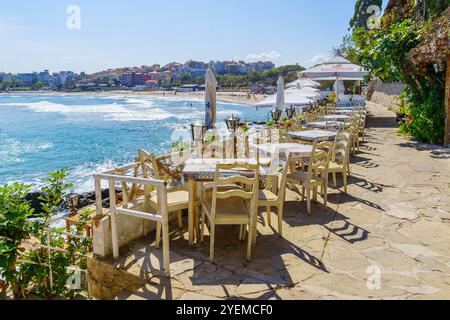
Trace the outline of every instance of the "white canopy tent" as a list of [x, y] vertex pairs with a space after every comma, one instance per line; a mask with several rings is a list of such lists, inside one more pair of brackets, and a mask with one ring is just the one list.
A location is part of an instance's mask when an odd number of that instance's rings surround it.
[[364, 80], [364, 77], [370, 73], [364, 69], [360, 66], [352, 63], [346, 59], [340, 56], [336, 56], [322, 64], [301, 72], [299, 74], [299, 78], [305, 77], [310, 79], [317, 80], [327, 80], [331, 79], [336, 80]]
[[[325, 80], [336, 80], [336, 83], [339, 84], [339, 81], [349, 80], [353, 80], [360, 81], [365, 79], [363, 78], [370, 74], [360, 66], [355, 64], [338, 55], [319, 65], [314, 67], [308, 70], [303, 71], [299, 73], [299, 78], [305, 77], [310, 79], [322, 81]], [[339, 97], [340, 90], [339, 89], [339, 85], [337, 85], [336, 90], [337, 97]]]

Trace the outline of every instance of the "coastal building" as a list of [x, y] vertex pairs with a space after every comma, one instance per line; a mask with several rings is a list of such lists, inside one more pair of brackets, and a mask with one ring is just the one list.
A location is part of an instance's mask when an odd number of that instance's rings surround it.
[[162, 72], [155, 71], [151, 72], [144, 74], [144, 81], [153, 80], [161, 80], [159, 79], [166, 80], [170, 80], [171, 73], [169, 72], [171, 71], [164, 71]]
[[50, 81], [50, 74], [48, 70], [44, 70], [43, 72], [38, 73], [37, 78], [38, 82], [42, 82], [45, 85], [49, 85]]
[[16, 77], [21, 83], [22, 85], [26, 86], [30, 86], [37, 82], [37, 73], [35, 72], [33, 73], [18, 73]]
[[139, 86], [143, 86], [145, 85], [145, 81], [144, 74], [139, 72], [126, 72], [120, 76], [119, 80], [122, 85], [123, 86], [130, 87]]
[[75, 85], [76, 75], [74, 72], [70, 71], [61, 71], [61, 72], [53, 74], [53, 79], [52, 84], [55, 86], [68, 86]]
[[210, 64], [210, 68], [212, 68], [217, 75], [221, 75], [225, 74], [225, 63], [222, 61], [211, 61]]
[[275, 68], [275, 64], [273, 62], [267, 61], [263, 62], [261, 61], [257, 61], [259, 62], [249, 63], [248, 66], [248, 72], [252, 71], [261, 72], [270, 70], [274, 68]]
[[189, 70], [206, 70], [207, 68], [207, 67], [206, 63], [198, 61], [189, 60], [183, 65]]
[[0, 82], [5, 81], [11, 80], [13, 77], [14, 76], [10, 73], [0, 73]]

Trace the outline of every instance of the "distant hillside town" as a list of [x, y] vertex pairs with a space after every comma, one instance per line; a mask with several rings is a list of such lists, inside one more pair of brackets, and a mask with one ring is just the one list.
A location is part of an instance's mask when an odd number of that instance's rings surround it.
[[223, 86], [243, 86], [248, 83], [247, 78], [251, 76], [255, 83], [262, 79], [262, 73], [275, 69], [274, 63], [267, 61], [252, 62], [236, 61], [212, 61], [208, 63], [190, 60], [183, 64], [175, 62], [163, 66], [156, 64], [149, 66], [145, 65], [140, 67], [110, 69], [92, 74], [82, 72], [78, 74], [72, 71], [62, 71], [55, 73], [50, 73], [48, 69], [41, 72], [21, 73], [14, 74], [8, 73], [0, 73], [0, 90], [62, 90], [69, 89], [73, 90], [104, 89], [125, 89], [144, 90], [148, 89], [196, 91], [201, 90], [206, 71], [209, 67], [215, 72]]

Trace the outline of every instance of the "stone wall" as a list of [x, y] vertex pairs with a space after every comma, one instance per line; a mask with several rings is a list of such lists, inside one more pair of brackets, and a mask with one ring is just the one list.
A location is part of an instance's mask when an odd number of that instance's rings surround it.
[[379, 79], [373, 81], [369, 84], [368, 93], [368, 100], [383, 105], [387, 107], [394, 107], [399, 104], [398, 96], [405, 90], [405, 85], [401, 83], [386, 83]]

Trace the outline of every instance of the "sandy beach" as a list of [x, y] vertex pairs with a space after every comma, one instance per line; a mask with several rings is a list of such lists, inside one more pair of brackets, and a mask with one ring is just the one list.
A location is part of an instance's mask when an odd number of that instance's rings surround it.
[[[119, 90], [115, 91], [84, 92], [66, 92], [44, 91], [11, 92], [10, 93], [0, 92], [0, 95], [32, 95], [36, 94], [57, 95], [87, 95], [110, 96], [137, 97], [157, 97], [180, 98], [189, 98], [204, 99], [206, 93], [202, 92], [192, 92], [188, 93], [184, 92], [165, 92], [161, 91], [143, 92]], [[217, 97], [218, 101], [223, 102], [245, 104], [252, 105], [262, 100], [267, 96], [259, 94], [251, 94], [250, 96], [244, 92], [218, 92]]]

